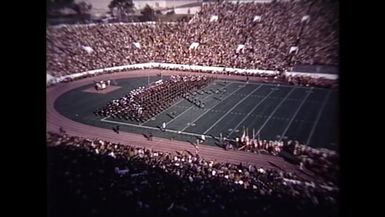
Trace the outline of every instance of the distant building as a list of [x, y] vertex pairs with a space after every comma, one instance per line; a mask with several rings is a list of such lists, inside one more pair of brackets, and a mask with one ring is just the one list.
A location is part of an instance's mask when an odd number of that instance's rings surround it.
[[[144, 8], [147, 4], [155, 10], [162, 9], [178, 7], [182, 6], [185, 7], [193, 7], [201, 4], [203, 0], [133, 0], [134, 5], [135, 9], [140, 10]], [[75, 0], [76, 3], [83, 1], [87, 3], [92, 4], [91, 14], [95, 17], [100, 17], [105, 15], [109, 10], [108, 5], [110, 4], [111, 0]]]
[[[135, 9], [140, 10], [144, 8], [147, 4], [155, 10], [159, 10], [178, 7], [179, 8], [190, 8], [188, 7], [194, 8], [201, 5], [202, 2], [215, 2], [218, 0], [209, 0], [211, 1], [205, 0], [133, 0], [134, 5]], [[75, 4], [83, 1], [87, 3], [92, 4], [91, 15], [94, 17], [101, 17], [106, 15], [109, 10], [108, 6], [112, 0], [75, 0]], [[234, 0], [231, 2], [238, 2], [242, 3], [249, 2], [270, 2], [273, 0]], [[195, 9], [191, 9], [191, 15], [197, 11]], [[232, 1], [228, 0], [226, 1]], [[280, 1], [286, 1], [282, 0]]]
[[146, 5], [147, 4], [151, 7], [156, 10], [158, 9], [162, 9], [178, 7], [185, 7], [189, 6], [190, 7], [200, 5], [202, 2], [202, 0], [133, 0], [133, 2], [135, 6], [135, 8], [139, 10], [143, 9]]

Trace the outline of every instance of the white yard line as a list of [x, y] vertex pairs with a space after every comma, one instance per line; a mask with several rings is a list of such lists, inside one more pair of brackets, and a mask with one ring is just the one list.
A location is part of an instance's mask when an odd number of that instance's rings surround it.
[[[130, 126], [139, 128], [155, 130], [160, 130], [159, 128], [147, 126], [141, 126], [139, 125], [122, 122], [116, 121], [107, 120], [103, 120], [101, 119], [102, 122], [105, 122], [117, 124]], [[201, 136], [201, 134], [192, 133], [188, 132], [183, 132], [169, 129], [165, 129], [166, 132], [168, 132], [185, 135], [191, 136], [195, 136], [200, 138]], [[226, 140], [231, 141], [235, 142], [235, 140], [228, 139]], [[220, 139], [220, 137], [214, 137], [214, 139]]]
[[332, 91], [330, 89], [326, 96], [317, 115], [316, 120], [313, 125], [311, 131], [307, 140], [305, 144], [308, 145], [309, 145], [309, 143], [314, 133], [316, 127], [318, 123], [322, 113], [328, 100], [330, 96]]
[[179, 106], [174, 106], [178, 108], [188, 109], [189, 107], [190, 106], [185, 106], [177, 105]]
[[226, 116], [241, 103], [245, 100], [256, 91], [262, 87], [264, 85], [260, 85], [259, 87], [255, 89], [246, 96], [241, 100], [237, 103], [230, 109], [220, 118], [213, 124], [212, 123], [211, 127], [206, 130], [203, 134], [205, 134], [210, 130], [217, 124]]
[[[105, 122], [117, 124], [129, 126], [140, 128], [156, 130], [160, 130], [160, 129], [156, 127], [144, 126], [122, 122], [117, 121], [105, 120], [101, 119], [102, 122]], [[200, 134], [185, 132], [179, 132], [175, 130], [167, 129], [165, 129], [166, 132], [170, 132], [178, 134], [194, 136], [200, 137], [201, 136]]]
[[[166, 125], [170, 124], [171, 123], [179, 117], [188, 111], [195, 107], [195, 105], [189, 105], [191, 106], [187, 108], [189, 109], [187, 109], [181, 113], [177, 115], [177, 116], [166, 123]], [[201, 100], [204, 100], [210, 96], [212, 95], [209, 95], [205, 97]]]
[[255, 105], [245, 117], [235, 126], [229, 134], [228, 136], [232, 135], [241, 124], [242, 123], [247, 119], [256, 108], [270, 96], [274, 91], [272, 89], [259, 103]]
[[279, 142], [282, 141], [282, 140], [287, 132], [287, 131], [291, 125], [299, 111], [302, 107], [306, 100], [310, 95], [312, 92], [309, 91], [305, 97], [302, 101], [298, 108], [296, 110], [291, 119], [284, 130], [280, 137]]
[[[217, 103], [209, 109], [207, 110], [196, 118], [197, 119], [195, 119], [190, 123], [194, 123], [198, 120], [208, 112], [212, 110], [214, 107], [218, 105], [231, 96], [232, 96], [232, 94], [236, 92], [245, 86], [241, 86], [239, 87], [235, 90], [232, 92], [218, 103]], [[181, 130], [182, 132], [190, 126], [188, 125]]]
[[[166, 126], [172, 122], [185, 113], [191, 109], [195, 107], [195, 105], [191, 105], [189, 108], [184, 111], [168, 122], [167, 121]], [[206, 99], [211, 96], [213, 96], [209, 94], [209, 95], [203, 98], [202, 101]], [[225, 86], [225, 87], [229, 86], [231, 83], [230, 83]]]
[[274, 114], [285, 100], [296, 88], [295, 86], [294, 88], [292, 88], [288, 94], [281, 101], [274, 109], [272, 113], [271, 113], [267, 119], [257, 131], [257, 136], [260, 132], [268, 122], [273, 116]]

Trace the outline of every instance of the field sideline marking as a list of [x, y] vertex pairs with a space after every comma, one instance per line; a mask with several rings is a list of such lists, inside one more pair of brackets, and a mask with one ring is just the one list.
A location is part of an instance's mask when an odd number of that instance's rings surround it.
[[[160, 129], [156, 127], [144, 126], [133, 124], [123, 122], [107, 120], [102, 120], [102, 119], [99, 121], [111, 123], [125, 125], [140, 128], [156, 130], [160, 130]], [[165, 129], [166, 132], [173, 132], [171, 133], [186, 135], [199, 137], [200, 139], [201, 135], [201, 134], [192, 133], [188, 132], [181, 132], [174, 130], [169, 129]], [[235, 140], [233, 139], [227, 139], [227, 141], [231, 141], [235, 142]], [[220, 139], [220, 137], [213, 137], [213, 139]]]
[[[159, 128], [155, 127], [145, 126], [134, 124], [127, 123], [123, 122], [116, 121], [106, 120], [101, 119], [100, 121], [105, 122], [117, 124], [130, 126], [140, 128], [156, 130], [160, 130]], [[165, 129], [166, 132], [170, 132], [178, 134], [194, 136], [199, 137], [202, 135], [200, 134], [193, 133], [187, 132], [179, 132], [175, 130], [167, 129]], [[217, 139], [219, 138], [215, 137], [213, 138]]]

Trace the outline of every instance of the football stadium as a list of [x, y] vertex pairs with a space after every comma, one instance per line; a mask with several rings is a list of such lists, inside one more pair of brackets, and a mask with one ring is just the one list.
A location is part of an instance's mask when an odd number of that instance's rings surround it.
[[49, 13], [75, 10], [75, 23], [48, 24], [46, 32], [47, 54], [47, 98], [48, 216], [337, 216], [339, 212], [339, 123], [338, 105], [339, 91], [338, 79], [339, 53], [339, 4], [337, 0], [215, 1], [185, 0], [175, 1], [89, 0], [85, 1], [52, 1], [48, 6]]

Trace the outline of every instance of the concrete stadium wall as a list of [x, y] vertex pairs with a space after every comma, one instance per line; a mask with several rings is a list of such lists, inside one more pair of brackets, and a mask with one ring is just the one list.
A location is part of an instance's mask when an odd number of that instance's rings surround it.
[[[232, 73], [239, 74], [247, 73], [254, 74], [264, 74], [264, 75], [268, 74], [273, 76], [279, 74], [279, 71], [266, 70], [244, 69], [236, 68], [214, 67], [203, 66], [193, 65], [171, 64], [167, 63], [155, 63], [152, 62], [148, 63], [136, 64], [130, 65], [126, 65], [107, 68], [92, 70], [84, 72], [72, 74], [64, 76], [51, 78], [49, 81], [47, 78], [47, 84], [54, 83], [59, 83], [68, 79], [72, 79], [83, 76], [87, 75], [98, 74], [102, 74], [106, 72], [111, 71], [126, 69], [135, 69], [142, 68], [140, 69], [162, 68], [183, 69], [194, 70], [211, 71], [214, 73], [223, 73], [223, 71], [234, 72]], [[332, 80], [337, 80], [339, 75], [326, 74], [314, 73], [292, 72], [285, 72], [284, 75], [300, 76], [316, 78], [324, 78]], [[47, 77], [49, 75], [47, 72]]]

